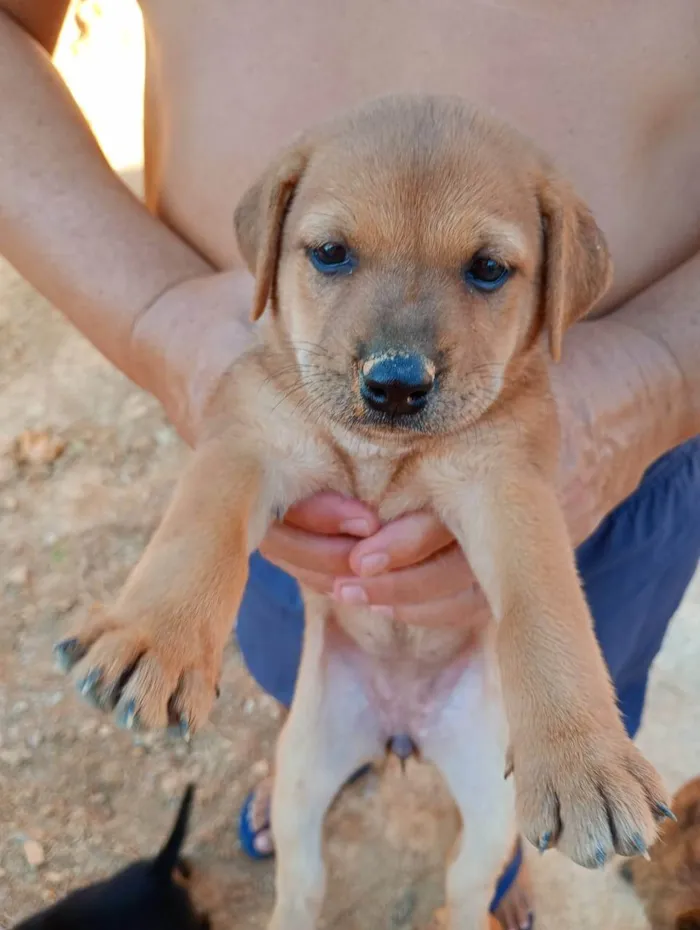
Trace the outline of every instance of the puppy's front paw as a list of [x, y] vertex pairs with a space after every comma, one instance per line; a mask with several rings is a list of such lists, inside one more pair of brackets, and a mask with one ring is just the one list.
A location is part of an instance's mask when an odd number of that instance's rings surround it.
[[587, 735], [573, 729], [570, 735], [541, 739], [514, 753], [514, 769], [519, 820], [522, 832], [542, 852], [553, 845], [575, 862], [587, 868], [600, 868], [616, 853], [623, 856], [643, 855], [656, 837], [658, 821], [670, 815], [667, 796], [657, 772], [641, 755], [623, 731], [612, 734], [600, 730]]
[[151, 622], [129, 623], [119, 619], [115, 614], [96, 610], [86, 624], [73, 635], [57, 644], [54, 651], [62, 671], [72, 672], [78, 693], [93, 705], [107, 712], [113, 712], [118, 725], [127, 729], [177, 727], [185, 738], [206, 721], [215, 697], [221, 662], [219, 650], [200, 648], [198, 631], [183, 618], [154, 618]]

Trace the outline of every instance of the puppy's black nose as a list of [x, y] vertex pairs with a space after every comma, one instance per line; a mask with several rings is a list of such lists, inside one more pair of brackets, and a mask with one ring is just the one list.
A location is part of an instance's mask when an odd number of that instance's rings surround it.
[[417, 413], [424, 407], [434, 384], [434, 371], [430, 362], [420, 355], [408, 354], [387, 353], [369, 358], [362, 365], [360, 373], [360, 388], [363, 399], [371, 409], [396, 416]]

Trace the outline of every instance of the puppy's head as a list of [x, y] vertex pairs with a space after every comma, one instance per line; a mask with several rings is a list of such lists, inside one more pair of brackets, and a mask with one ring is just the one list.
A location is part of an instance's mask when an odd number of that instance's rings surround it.
[[284, 152], [243, 198], [234, 215], [240, 251], [256, 277], [255, 319], [268, 308], [295, 354], [299, 377], [313, 406], [344, 425], [376, 435], [398, 430], [419, 435], [453, 432], [479, 419], [495, 401], [542, 329], [547, 328], [551, 353], [558, 360], [564, 331], [590, 309], [608, 286], [612, 269], [603, 237], [585, 206], [528, 141], [512, 130], [477, 113], [455, 98], [400, 97], [381, 100], [309, 133]]

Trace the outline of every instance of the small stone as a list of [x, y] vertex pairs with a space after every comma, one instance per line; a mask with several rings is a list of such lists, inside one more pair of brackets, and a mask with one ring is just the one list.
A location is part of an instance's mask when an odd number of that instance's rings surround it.
[[445, 930], [448, 922], [448, 911], [446, 907], [441, 907], [434, 912], [432, 920], [427, 930]]
[[49, 430], [26, 430], [17, 439], [15, 443], [15, 460], [17, 464], [38, 465], [50, 464], [60, 457], [65, 449], [65, 442]]
[[6, 456], [2, 456], [0, 459], [0, 484], [1, 484], [11, 481], [15, 476], [17, 472], [16, 466], [12, 459]]
[[20, 766], [31, 759], [31, 754], [26, 748], [21, 748], [19, 749], [8, 749], [0, 751], [0, 762], [14, 768]]
[[256, 709], [256, 703], [253, 698], [249, 698], [244, 701], [243, 707], [243, 712], [248, 715], [252, 714]]
[[43, 736], [41, 732], [37, 731], [27, 735], [26, 742], [29, 748], [34, 750], [38, 749], [43, 741]]
[[268, 695], [263, 695], [260, 700], [260, 706], [269, 717], [274, 720], [279, 720], [281, 716], [281, 707], [275, 699]]
[[14, 495], [7, 494], [0, 497], [0, 510], [1, 510], [7, 513], [13, 513], [17, 511], [19, 507], [19, 501]]
[[45, 873], [44, 877], [47, 882], [51, 884], [57, 884], [63, 881], [64, 876], [62, 872], [49, 871]]
[[108, 737], [114, 733], [113, 728], [107, 724], [103, 724], [103, 725], [99, 727], [98, 734], [100, 737], [104, 738]]
[[175, 773], [170, 773], [161, 778], [160, 787], [164, 795], [170, 798], [178, 795], [180, 791], [181, 781], [180, 776]]
[[160, 446], [170, 446], [176, 441], [177, 435], [173, 427], [168, 426], [164, 426], [156, 431], [155, 436], [156, 443]]
[[42, 846], [37, 841], [29, 839], [25, 841], [23, 845], [23, 852], [28, 864], [34, 868], [40, 867], [45, 861], [45, 854]]
[[256, 780], [262, 779], [268, 776], [270, 772], [270, 765], [268, 761], [263, 759], [253, 764], [251, 768], [251, 776]]
[[21, 588], [26, 587], [29, 580], [29, 568], [25, 565], [19, 565], [9, 570], [5, 576], [6, 585], [10, 587]]

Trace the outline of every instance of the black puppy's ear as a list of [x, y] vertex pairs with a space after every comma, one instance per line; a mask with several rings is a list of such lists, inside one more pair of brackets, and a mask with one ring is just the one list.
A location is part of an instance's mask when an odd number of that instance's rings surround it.
[[269, 299], [276, 300], [275, 287], [284, 223], [294, 192], [305, 170], [309, 156], [309, 145], [300, 142], [284, 152], [243, 196], [234, 212], [234, 223], [239, 249], [249, 269], [256, 279], [255, 291], [251, 316], [254, 322], [262, 315]]
[[681, 913], [676, 919], [675, 930], [700, 930], [700, 907]]
[[604, 237], [589, 210], [569, 185], [550, 168], [545, 166], [540, 183], [538, 196], [544, 231], [543, 305], [545, 325], [549, 332], [549, 345], [552, 358], [556, 361], [560, 360], [564, 333], [572, 324], [586, 315], [609, 287], [612, 279], [612, 263]]

